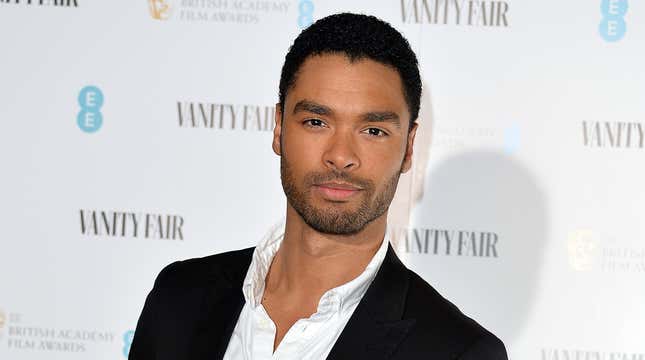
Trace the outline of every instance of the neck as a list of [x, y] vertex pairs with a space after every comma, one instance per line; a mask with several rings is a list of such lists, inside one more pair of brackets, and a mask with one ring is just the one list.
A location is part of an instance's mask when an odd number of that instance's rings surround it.
[[332, 235], [320, 233], [308, 226], [289, 204], [288, 206], [284, 238], [267, 274], [265, 291], [288, 302], [300, 303], [304, 302], [317, 303], [321, 296], [328, 290], [348, 282], [360, 275], [378, 250], [385, 235], [387, 212], [369, 224], [360, 232], [352, 235]]

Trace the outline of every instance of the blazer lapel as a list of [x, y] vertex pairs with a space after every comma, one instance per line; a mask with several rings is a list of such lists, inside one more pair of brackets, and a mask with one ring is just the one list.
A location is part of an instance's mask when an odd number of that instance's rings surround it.
[[189, 359], [222, 359], [226, 351], [231, 336], [236, 324], [237, 320], [245, 302], [242, 290], [242, 284], [250, 263], [253, 250], [252, 248], [241, 256], [226, 264], [222, 264], [213, 270], [212, 285], [205, 290], [202, 303], [203, 315], [197, 325]]
[[406, 268], [397, 257], [389, 244], [387, 254], [376, 276], [330, 352], [328, 359], [388, 359], [392, 354], [414, 324], [414, 319], [402, 319], [409, 282]]

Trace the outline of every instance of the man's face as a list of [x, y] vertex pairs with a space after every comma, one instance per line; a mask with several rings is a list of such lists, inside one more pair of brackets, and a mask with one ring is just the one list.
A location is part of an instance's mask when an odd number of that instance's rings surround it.
[[366, 58], [352, 63], [343, 55], [326, 55], [310, 56], [299, 69], [295, 83], [288, 91], [283, 110], [278, 107], [276, 116], [277, 122], [274, 132], [273, 149], [281, 158], [281, 172], [282, 184], [289, 204], [309, 226], [322, 233], [344, 235], [357, 234], [369, 223], [385, 214], [394, 195], [400, 173], [409, 169], [416, 126], [409, 132], [409, 114], [400, 77], [395, 69]]

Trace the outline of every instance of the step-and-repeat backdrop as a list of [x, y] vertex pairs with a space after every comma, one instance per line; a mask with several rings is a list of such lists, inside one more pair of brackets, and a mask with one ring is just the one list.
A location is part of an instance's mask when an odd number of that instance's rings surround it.
[[514, 360], [644, 360], [645, 356], [645, 36], [645, 3], [640, 0], [392, 0], [388, 1], [256, 0], [0, 0], [0, 231], [0, 359], [125, 359], [145, 297], [160, 269], [172, 261], [251, 246], [284, 215], [285, 201], [279, 179], [279, 160], [270, 147], [280, 68], [289, 45], [301, 30], [322, 16], [342, 11], [373, 14], [391, 23], [409, 39], [420, 60], [424, 89], [414, 168], [403, 177], [391, 210], [389, 233], [402, 260], [464, 311], [501, 337]]

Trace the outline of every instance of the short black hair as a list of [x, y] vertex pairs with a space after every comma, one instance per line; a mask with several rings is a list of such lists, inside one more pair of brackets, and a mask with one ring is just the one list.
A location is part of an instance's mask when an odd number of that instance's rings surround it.
[[339, 53], [344, 54], [353, 62], [367, 58], [391, 67], [398, 71], [402, 81], [404, 96], [411, 116], [410, 121], [410, 130], [412, 124], [418, 117], [422, 87], [417, 58], [406, 39], [388, 23], [373, 16], [349, 13], [339, 13], [322, 18], [301, 32], [289, 49], [282, 68], [279, 86], [279, 102], [281, 109], [284, 109], [286, 94], [295, 82], [297, 73], [300, 67], [308, 57], [315, 55]]

